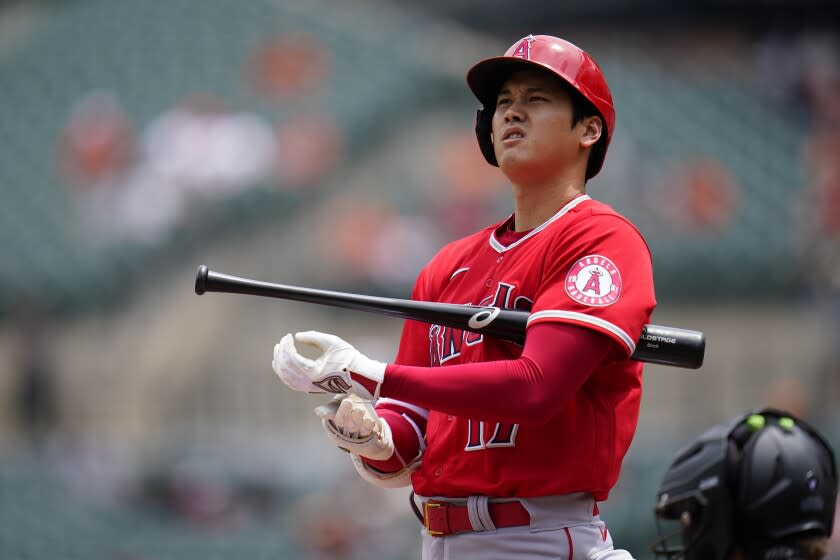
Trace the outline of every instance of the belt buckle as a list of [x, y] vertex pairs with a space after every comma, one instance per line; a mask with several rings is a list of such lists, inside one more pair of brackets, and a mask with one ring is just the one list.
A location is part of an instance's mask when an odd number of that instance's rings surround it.
[[[440, 508], [443, 504], [436, 502], [427, 501], [423, 504], [424, 524], [425, 528], [430, 536], [440, 536], [445, 534], [445, 532], [432, 530], [430, 527], [430, 514], [429, 510], [432, 508]], [[444, 518], [445, 520], [445, 513]]]

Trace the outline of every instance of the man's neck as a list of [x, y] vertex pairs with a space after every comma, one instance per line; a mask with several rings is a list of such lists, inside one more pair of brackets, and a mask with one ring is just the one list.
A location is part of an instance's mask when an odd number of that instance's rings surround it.
[[573, 181], [563, 181], [539, 185], [513, 185], [515, 209], [515, 222], [514, 227], [515, 231], [524, 231], [532, 229], [544, 223], [563, 207], [576, 197], [585, 192], [584, 185]]

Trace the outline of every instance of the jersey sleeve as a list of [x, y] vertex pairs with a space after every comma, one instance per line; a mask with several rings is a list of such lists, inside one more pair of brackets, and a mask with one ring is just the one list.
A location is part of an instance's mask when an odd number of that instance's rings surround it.
[[376, 411], [382, 419], [388, 423], [391, 429], [395, 452], [391, 458], [381, 461], [363, 458], [364, 463], [374, 468], [378, 471], [392, 473], [404, 468], [409, 468], [421, 459], [425, 446], [425, 435], [428, 416], [428, 410], [403, 401], [387, 398], [380, 398], [376, 405]]
[[592, 213], [569, 227], [562, 237], [562, 241], [553, 245], [546, 256], [542, 281], [536, 294], [528, 326], [549, 321], [572, 323], [605, 333], [618, 343], [625, 357], [632, 355], [643, 328], [649, 321], [655, 305], [651, 256], [648, 248], [640, 233], [622, 217], [611, 213]]

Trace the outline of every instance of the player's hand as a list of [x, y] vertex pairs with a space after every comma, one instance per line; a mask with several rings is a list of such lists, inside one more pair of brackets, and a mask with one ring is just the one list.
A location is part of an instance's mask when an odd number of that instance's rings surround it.
[[[369, 400], [378, 398], [380, 386], [383, 380], [386, 364], [368, 358], [348, 343], [336, 336], [313, 331], [285, 335], [274, 348], [272, 367], [281, 380], [293, 390], [312, 393], [352, 393]], [[295, 341], [310, 345], [319, 349], [322, 354], [313, 360], [299, 354], [295, 346]], [[351, 372], [367, 380], [364, 385], [351, 377]]]
[[335, 396], [330, 402], [314, 409], [315, 414], [321, 418], [323, 426], [329, 438], [341, 449], [350, 453], [375, 460], [388, 460], [394, 452], [394, 446], [390, 426], [378, 416], [371, 402], [354, 395]]

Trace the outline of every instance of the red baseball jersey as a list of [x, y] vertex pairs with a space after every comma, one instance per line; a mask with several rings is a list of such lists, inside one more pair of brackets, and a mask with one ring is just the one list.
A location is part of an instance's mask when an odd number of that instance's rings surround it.
[[[641, 393], [642, 362], [628, 360], [655, 306], [650, 251], [636, 227], [608, 206], [582, 195], [569, 202], [549, 220], [509, 245], [503, 245], [496, 236], [507, 221], [445, 246], [421, 272], [414, 287], [413, 299], [531, 310], [529, 325], [546, 321], [569, 323], [596, 330], [613, 339], [615, 351], [587, 380], [575, 396], [567, 401], [547, 423], [508, 424], [482, 421], [429, 411], [422, 465], [413, 475], [413, 488], [419, 495], [459, 497], [470, 495], [533, 497], [584, 491], [603, 501], [618, 478], [621, 462], [631, 442], [637, 423]], [[396, 364], [420, 366], [436, 366], [519, 358], [522, 348], [515, 344], [456, 329], [407, 321], [403, 332]]]

